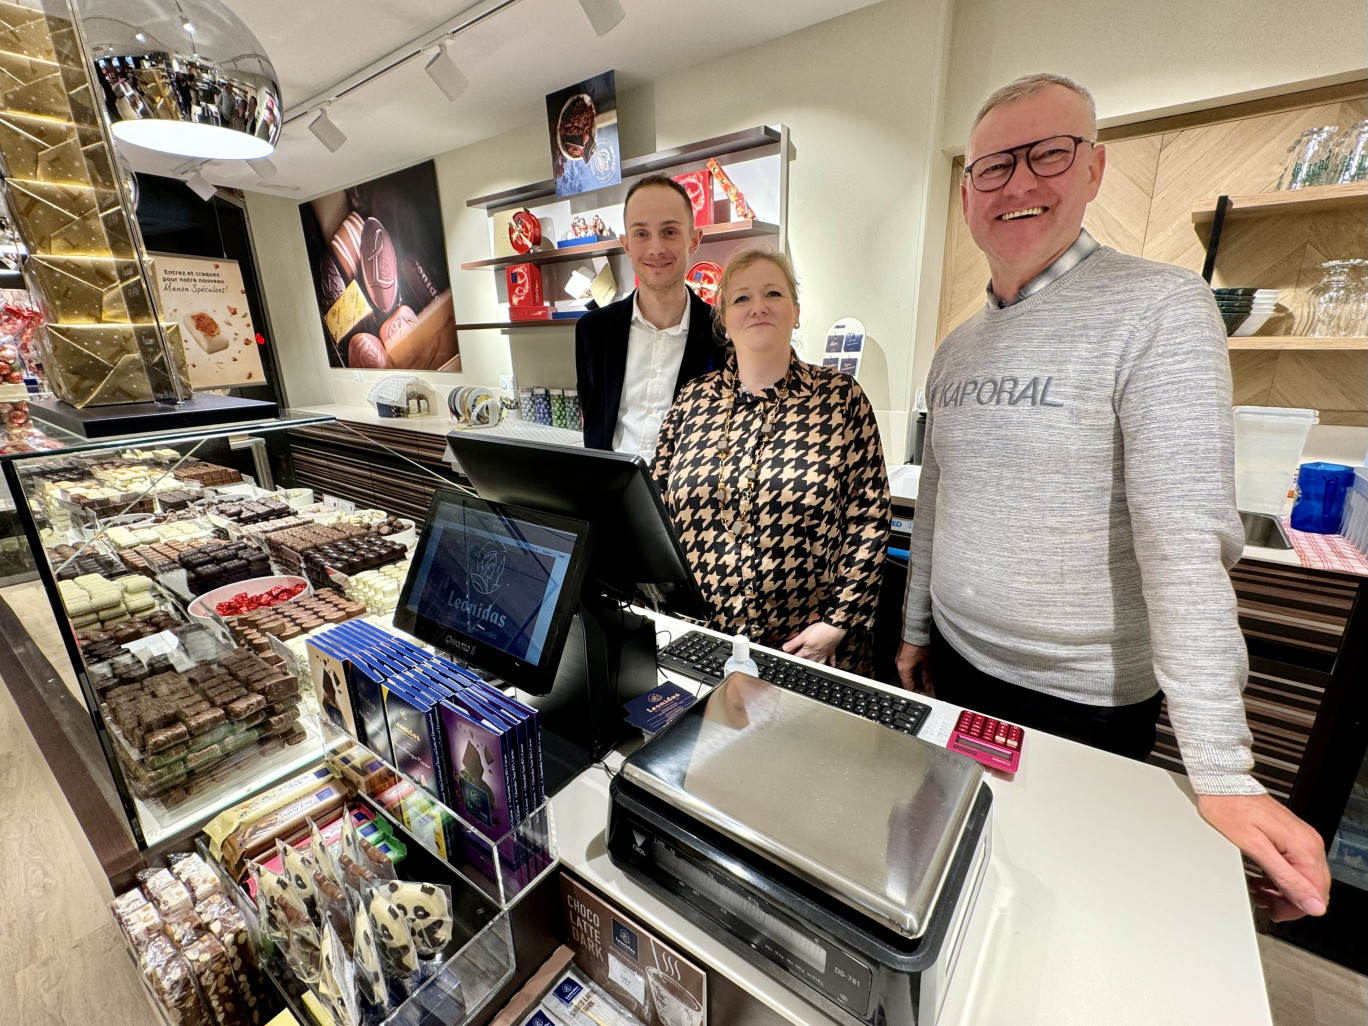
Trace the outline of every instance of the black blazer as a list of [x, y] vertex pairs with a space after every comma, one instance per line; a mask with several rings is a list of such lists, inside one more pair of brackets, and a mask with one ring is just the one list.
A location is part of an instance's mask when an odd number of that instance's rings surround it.
[[[585, 448], [611, 450], [623, 390], [634, 295], [583, 315], [576, 324], [576, 353], [577, 387], [582, 413]], [[690, 319], [684, 354], [674, 391], [676, 398], [684, 384], [722, 365], [723, 350], [713, 332], [713, 309], [689, 289]]]

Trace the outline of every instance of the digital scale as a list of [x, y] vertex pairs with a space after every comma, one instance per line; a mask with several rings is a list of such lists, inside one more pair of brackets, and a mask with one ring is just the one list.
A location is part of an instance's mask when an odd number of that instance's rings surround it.
[[960, 755], [744, 674], [732, 674], [704, 701], [696, 704], [630, 757], [612, 782], [608, 842], [609, 858], [674, 908], [838, 1022], [852, 1026], [932, 1026], [939, 1014], [990, 855], [992, 797], [980, 765]]

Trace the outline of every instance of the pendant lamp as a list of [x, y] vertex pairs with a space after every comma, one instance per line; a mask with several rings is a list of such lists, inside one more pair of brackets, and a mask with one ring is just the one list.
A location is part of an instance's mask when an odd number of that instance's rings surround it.
[[248, 160], [266, 157], [274, 150], [283, 122], [277, 74], [257, 39], [239, 17], [218, 0], [77, 0], [83, 32], [114, 138], [156, 151], [208, 160]]

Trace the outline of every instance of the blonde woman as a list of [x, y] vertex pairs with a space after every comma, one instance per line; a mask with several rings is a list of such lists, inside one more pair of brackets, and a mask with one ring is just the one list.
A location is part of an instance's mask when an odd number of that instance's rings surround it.
[[786, 257], [770, 249], [747, 249], [730, 259], [719, 285], [713, 321], [729, 343], [723, 368], [686, 384], [663, 423], [652, 470], [681, 542], [713, 611], [711, 626], [813, 661], [868, 675], [872, 668], [872, 629], [889, 520], [890, 495], [874, 412], [858, 383], [849, 375], [800, 361], [791, 344], [800, 313], [794, 272]]

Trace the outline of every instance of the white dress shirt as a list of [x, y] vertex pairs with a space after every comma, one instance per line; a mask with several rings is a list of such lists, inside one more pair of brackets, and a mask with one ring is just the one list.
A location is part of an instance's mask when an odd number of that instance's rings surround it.
[[686, 301], [682, 319], [673, 327], [658, 329], [642, 316], [637, 296], [634, 292], [624, 381], [613, 440], [614, 451], [640, 454], [649, 465], [652, 460], [663, 419], [673, 403], [675, 387], [685, 352], [690, 322], [690, 304]]

